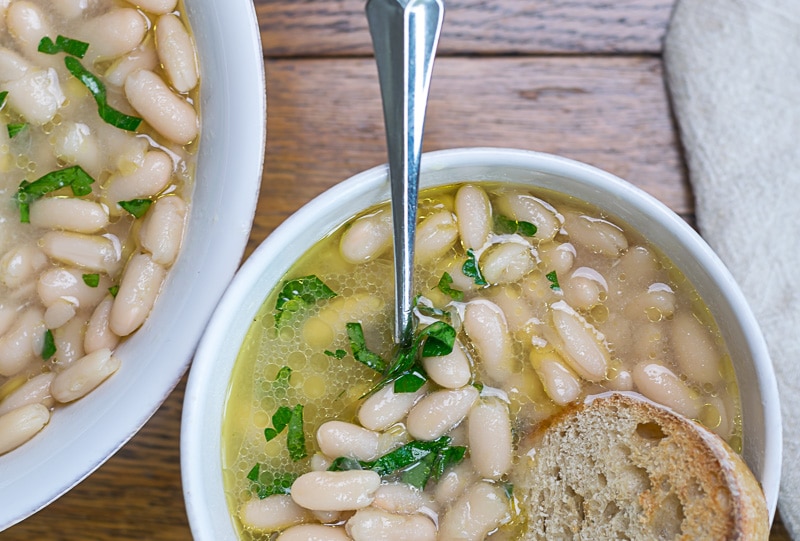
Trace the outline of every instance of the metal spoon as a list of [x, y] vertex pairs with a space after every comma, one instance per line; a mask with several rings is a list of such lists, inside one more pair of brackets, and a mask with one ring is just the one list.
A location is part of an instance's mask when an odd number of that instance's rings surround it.
[[394, 342], [402, 346], [409, 345], [413, 335], [412, 316], [413, 269], [418, 187], [424, 120], [435, 52], [441, 30], [444, 12], [443, 0], [368, 0], [366, 10], [378, 71], [383, 105], [390, 174], [394, 240], [396, 314]]

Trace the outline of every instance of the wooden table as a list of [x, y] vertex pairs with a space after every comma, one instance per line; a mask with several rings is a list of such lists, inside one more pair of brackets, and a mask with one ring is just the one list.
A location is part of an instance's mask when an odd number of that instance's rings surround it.
[[[424, 144], [425, 150], [465, 146], [502, 146], [532, 149], [565, 155], [606, 169], [645, 189], [693, 224], [693, 200], [663, 78], [662, 43], [674, 0], [449, 0], [434, 74]], [[323, 190], [357, 172], [386, 161], [382, 115], [377, 78], [361, 0], [255, 0], [265, 55], [268, 110], [268, 142], [260, 200], [247, 254], [296, 209]], [[99, 470], [57, 502], [0, 535], [2, 540], [167, 540], [191, 538], [182, 498], [179, 457], [179, 431], [185, 377], [148, 425]], [[771, 539], [789, 540], [778, 516]]]

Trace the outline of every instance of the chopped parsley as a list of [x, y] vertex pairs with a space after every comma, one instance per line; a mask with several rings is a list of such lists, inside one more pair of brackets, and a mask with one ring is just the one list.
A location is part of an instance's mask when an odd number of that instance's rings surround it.
[[92, 274], [83, 274], [82, 277], [84, 283], [89, 287], [96, 288], [99, 284], [99, 274], [96, 273]]
[[55, 43], [50, 37], [46, 36], [41, 39], [38, 47], [38, 51], [47, 54], [53, 55], [62, 52], [79, 58], [83, 58], [89, 46], [88, 43], [74, 39], [65, 37], [61, 35], [57, 35]]
[[126, 201], [118, 201], [118, 205], [136, 218], [141, 218], [149, 209], [153, 202], [151, 199], [134, 199]]
[[531, 237], [535, 235], [537, 231], [537, 226], [529, 222], [515, 220], [502, 215], [496, 215], [494, 219], [494, 228], [497, 233], [504, 234], [513, 234], [517, 233], [524, 236]]
[[7, 98], [8, 92], [9, 91], [4, 91], [0, 92], [0, 108], [2, 108], [5, 104]]
[[79, 197], [89, 194], [92, 190], [91, 185], [95, 180], [79, 166], [75, 165], [70, 167], [53, 171], [32, 182], [22, 181], [14, 197], [21, 214], [20, 222], [29, 223], [30, 219], [29, 214], [30, 204], [47, 194], [68, 186], [70, 187], [74, 195]]
[[113, 108], [108, 104], [106, 90], [105, 86], [100, 79], [90, 72], [86, 70], [79, 60], [72, 56], [67, 56], [64, 60], [67, 68], [70, 73], [83, 83], [93, 96], [98, 107], [98, 114], [108, 124], [127, 131], [135, 131], [143, 120], [137, 117], [127, 115]]
[[346, 356], [347, 352], [342, 349], [338, 349], [334, 351], [326, 350], [324, 350], [324, 354], [328, 356], [333, 357], [337, 359], [341, 359]]
[[561, 290], [556, 272], [555, 270], [554, 270], [546, 274], [546, 278], [550, 283], [550, 288], [555, 291], [559, 291]]
[[483, 286], [488, 284], [482, 275], [480, 271], [477, 259], [472, 249], [467, 249], [467, 259], [461, 268], [464, 275], [473, 279], [475, 284]]
[[108, 290], [112, 297], [116, 297], [118, 293], [119, 289], [119, 285], [114, 285], [110, 287], [109, 286]]
[[452, 288], [453, 281], [452, 277], [448, 272], [444, 272], [438, 283], [437, 288], [443, 293], [449, 296], [453, 299], [457, 301], [462, 301], [464, 297], [463, 291]]
[[55, 344], [53, 335], [51, 330], [47, 329], [45, 333], [44, 338], [43, 348], [41, 354], [43, 360], [47, 361], [56, 353], [57, 349]]
[[298, 278], [285, 282], [283, 287], [279, 293], [275, 308], [275, 317], [276, 325], [280, 324], [284, 318], [306, 306], [313, 304], [318, 301], [328, 299], [336, 296], [336, 293], [325, 284], [315, 275]]

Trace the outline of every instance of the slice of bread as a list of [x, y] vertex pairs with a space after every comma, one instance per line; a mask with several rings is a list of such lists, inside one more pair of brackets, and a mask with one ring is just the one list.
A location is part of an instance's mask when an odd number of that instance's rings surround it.
[[513, 474], [514, 492], [528, 521], [523, 541], [573, 539], [600, 540], [611, 539], [751, 540], [768, 539], [769, 521], [765, 499], [760, 486], [741, 458], [720, 438], [695, 422], [687, 419], [634, 393], [605, 393], [591, 398], [559, 414], [521, 442], [521, 459]]

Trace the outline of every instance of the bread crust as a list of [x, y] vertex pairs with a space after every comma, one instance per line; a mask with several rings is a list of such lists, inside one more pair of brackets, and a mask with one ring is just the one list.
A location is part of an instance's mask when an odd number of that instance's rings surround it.
[[624, 538], [633, 539], [698, 539], [767, 540], [769, 533], [768, 511], [762, 489], [740, 456], [719, 437], [697, 423], [635, 393], [604, 393], [572, 406], [545, 422], [520, 443], [521, 459], [513, 474], [514, 491], [529, 522], [523, 540]]

